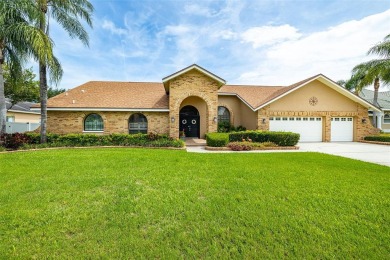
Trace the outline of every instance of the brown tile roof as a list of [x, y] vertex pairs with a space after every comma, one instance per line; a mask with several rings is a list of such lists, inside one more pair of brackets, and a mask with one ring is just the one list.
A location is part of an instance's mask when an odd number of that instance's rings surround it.
[[169, 108], [168, 101], [168, 97], [166, 94], [162, 83], [136, 82], [127, 82], [91, 81], [60, 94], [48, 100], [48, 108], [128, 108], [167, 109]]
[[237, 85], [226, 85], [222, 87], [219, 91], [220, 94], [224, 93], [233, 94], [237, 94], [240, 98], [244, 100], [254, 109], [260, 106], [265, 104], [270, 101], [291, 90], [302, 85], [303, 84], [319, 76], [320, 75], [318, 75], [311, 77], [296, 83], [289, 86], [259, 86]]
[[[48, 108], [95, 108], [99, 109], [103, 108], [110, 109], [169, 109], [169, 98], [164, 89], [163, 83], [139, 82], [122, 82], [100, 81], [91, 81], [69, 90], [48, 100]], [[307, 82], [317, 77], [317, 75], [288, 86], [260, 86], [238, 85], [225, 85], [220, 88], [218, 94], [230, 94], [237, 95], [254, 109]]]

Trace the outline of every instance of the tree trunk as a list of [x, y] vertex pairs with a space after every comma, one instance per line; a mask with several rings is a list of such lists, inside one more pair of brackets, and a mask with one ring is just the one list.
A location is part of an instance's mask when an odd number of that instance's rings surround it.
[[[40, 128], [41, 126], [40, 135], [40, 142], [42, 143], [46, 143], [47, 141], [47, 78], [46, 61], [39, 60], [39, 71], [40, 89], [40, 93], [41, 115], [41, 123]], [[42, 13], [39, 26], [41, 31], [45, 33], [46, 35], [46, 24], [47, 2], [45, 1], [40, 1], [38, 2], [40, 5], [40, 9]]]
[[45, 63], [41, 62], [39, 64], [39, 68], [40, 88], [40, 99], [41, 111], [40, 140], [41, 143], [46, 143], [47, 141], [47, 82], [46, 67]]
[[[373, 104], [377, 107], [379, 107], [378, 100], [378, 92], [380, 85], [380, 83], [379, 78], [375, 78], [374, 85], [374, 93]], [[374, 111], [373, 116], [374, 126], [377, 127], [378, 127], [377, 116], [375, 112]]]
[[3, 50], [4, 49], [0, 48], [0, 136], [6, 132], [6, 106], [4, 90], [4, 84], [3, 69], [4, 59], [3, 54]]

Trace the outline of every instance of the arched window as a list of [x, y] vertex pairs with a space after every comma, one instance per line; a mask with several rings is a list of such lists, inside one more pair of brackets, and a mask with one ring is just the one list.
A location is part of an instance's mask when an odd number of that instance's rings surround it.
[[104, 127], [103, 120], [101, 116], [97, 114], [91, 114], [87, 116], [84, 121], [84, 131], [103, 131]]
[[223, 106], [219, 106], [218, 109], [218, 123], [226, 122], [230, 124], [230, 114], [229, 110], [225, 107]]
[[138, 113], [130, 116], [129, 123], [129, 132], [130, 134], [143, 133], [147, 134], [147, 126], [148, 128], [147, 118], [142, 114]]

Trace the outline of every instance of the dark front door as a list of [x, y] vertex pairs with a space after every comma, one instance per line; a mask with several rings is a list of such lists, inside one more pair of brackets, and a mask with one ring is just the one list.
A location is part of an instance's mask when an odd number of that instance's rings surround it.
[[184, 106], [180, 111], [180, 124], [179, 122], [180, 131], [184, 131], [185, 136], [188, 137], [199, 137], [200, 123], [200, 118], [198, 110], [195, 107], [191, 106]]

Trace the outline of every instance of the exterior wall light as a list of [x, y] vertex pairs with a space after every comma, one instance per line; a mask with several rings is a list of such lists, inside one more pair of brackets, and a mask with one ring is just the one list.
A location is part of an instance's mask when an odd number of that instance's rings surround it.
[[366, 118], [363, 118], [362, 121], [363, 124], [367, 123], [366, 122]]
[[266, 123], [266, 119], [264, 118], [262, 118], [262, 124], [265, 124]]
[[175, 119], [172, 115], [171, 120], [171, 122], [174, 123], [175, 121]]
[[215, 122], [213, 123], [217, 123], [218, 119], [217, 117], [214, 117], [213, 121]]

